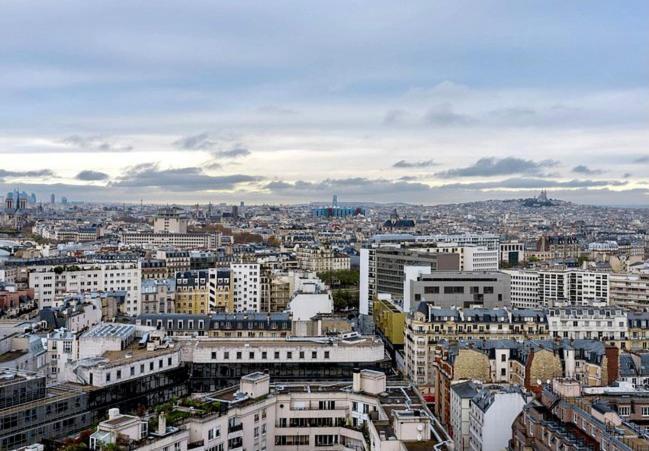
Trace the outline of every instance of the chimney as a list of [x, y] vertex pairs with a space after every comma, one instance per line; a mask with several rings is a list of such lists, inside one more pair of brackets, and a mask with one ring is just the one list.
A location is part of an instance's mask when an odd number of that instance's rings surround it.
[[158, 421], [158, 435], [162, 435], [166, 434], [166, 428], [167, 430], [166, 423], [166, 416], [164, 412], [164, 411], [159, 414]]
[[607, 359], [607, 371], [608, 381], [602, 381], [602, 383], [611, 384], [619, 378], [619, 349], [615, 346], [608, 346], [605, 348], [605, 352]]
[[352, 391], [355, 392], [360, 392], [361, 390], [361, 378], [360, 369], [358, 368], [354, 368], [353, 370]]
[[117, 417], [120, 415], [120, 411], [119, 408], [110, 408], [108, 412], [108, 416], [109, 420]]

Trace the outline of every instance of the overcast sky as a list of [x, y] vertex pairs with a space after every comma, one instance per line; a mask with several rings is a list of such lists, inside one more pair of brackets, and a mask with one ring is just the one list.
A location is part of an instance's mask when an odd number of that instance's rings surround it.
[[46, 197], [51, 192], [76, 200], [168, 202], [296, 202], [329, 200], [335, 192], [341, 201], [397, 201], [428, 204], [526, 196], [546, 187], [552, 197], [592, 204], [649, 205], [649, 2], [645, 0], [527, 1], [523, 0], [295, 1], [53, 1], [5, 0], [0, 7], [0, 191], [17, 186]]

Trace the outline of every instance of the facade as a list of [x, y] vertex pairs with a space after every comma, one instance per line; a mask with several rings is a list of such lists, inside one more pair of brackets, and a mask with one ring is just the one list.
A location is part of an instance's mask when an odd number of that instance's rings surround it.
[[261, 281], [260, 264], [252, 263], [238, 263], [230, 265], [233, 291], [233, 297], [234, 311], [239, 312], [249, 311], [256, 312], [260, 312], [261, 300]]
[[138, 262], [115, 262], [84, 263], [72, 265], [56, 266], [35, 266], [30, 268], [29, 279], [29, 286], [34, 289], [34, 294], [40, 308], [57, 306], [63, 301], [64, 295], [75, 293], [86, 293], [104, 291], [124, 291], [126, 295], [123, 311], [126, 315], [134, 316], [140, 313], [141, 281], [141, 270]]
[[429, 267], [431, 271], [449, 271], [458, 270], [460, 266], [459, 255], [448, 253], [429, 253], [424, 250], [402, 246], [398, 247], [386, 246], [382, 247], [373, 247], [360, 249], [360, 314], [365, 315], [371, 315], [373, 301], [380, 294], [390, 294], [394, 300], [404, 299], [404, 283], [406, 279], [404, 268], [410, 266]]
[[221, 246], [221, 235], [217, 234], [187, 233], [179, 233], [131, 232], [123, 232], [120, 236], [120, 242], [125, 245], [130, 246], [145, 246], [160, 247], [169, 246], [177, 248], [192, 249], [216, 249]]
[[628, 325], [626, 312], [618, 307], [606, 307], [602, 308], [577, 306], [565, 308], [550, 308], [547, 315], [549, 331], [552, 337], [576, 339], [597, 339], [610, 342], [626, 341], [628, 337]]
[[459, 246], [453, 243], [444, 243], [442, 242], [433, 247], [426, 248], [426, 252], [439, 253], [447, 253], [459, 255], [460, 262], [459, 271], [497, 271], [499, 268], [499, 255], [498, 250], [491, 249], [486, 246], [468, 245]]
[[[646, 394], [631, 391], [615, 390], [582, 388], [575, 381], [558, 379], [543, 388], [540, 398], [525, 407], [512, 426], [512, 438], [508, 447], [513, 451], [522, 451], [530, 449], [557, 449], [576, 450], [595, 449], [611, 451], [629, 451], [649, 448], [649, 442], [644, 431], [646, 422], [641, 413], [649, 413]], [[548, 443], [553, 444], [553, 448], [548, 448]]]
[[539, 283], [539, 272], [516, 270], [504, 270], [502, 271], [510, 276], [510, 292], [512, 308], [522, 308], [535, 309], [544, 307], [541, 302]]
[[188, 271], [176, 273], [175, 283], [176, 287], [175, 306], [176, 313], [195, 314], [205, 314], [210, 312], [209, 295], [209, 285], [208, 287], [209, 275], [208, 271]]
[[141, 290], [142, 296], [142, 314], [159, 313], [172, 313], [175, 311], [176, 291], [176, 279], [165, 279], [146, 279], [142, 280], [142, 286]]
[[469, 451], [486, 451], [507, 449], [510, 436], [502, 431], [504, 427], [507, 432], [511, 429], [512, 425], [528, 401], [528, 397], [519, 386], [495, 385], [488, 385], [480, 388], [477, 395], [470, 401], [469, 422]]
[[334, 249], [328, 248], [298, 247], [296, 250], [296, 256], [300, 268], [312, 272], [322, 272], [344, 270], [350, 269], [350, 263], [351, 259], [348, 255], [341, 253]]
[[211, 268], [208, 270], [209, 278], [209, 312], [234, 312], [233, 287], [233, 282], [232, 273], [229, 268]]
[[159, 212], [154, 219], [153, 229], [156, 234], [164, 233], [181, 234], [187, 234], [188, 219], [182, 216], [172, 209], [166, 209]]
[[416, 310], [418, 305], [423, 302], [442, 307], [482, 307], [486, 308], [511, 307], [510, 290], [510, 276], [500, 272], [463, 272], [441, 271], [428, 274], [421, 274], [415, 280], [411, 280], [409, 289], [410, 297], [409, 303], [411, 312]]
[[644, 308], [649, 302], [649, 274], [624, 274], [614, 273], [609, 275], [610, 293], [610, 303], [614, 305], [632, 309], [637, 309]]

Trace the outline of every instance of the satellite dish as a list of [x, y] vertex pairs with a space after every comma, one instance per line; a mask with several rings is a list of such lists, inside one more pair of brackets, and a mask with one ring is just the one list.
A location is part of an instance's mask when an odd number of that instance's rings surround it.
[[422, 440], [422, 435], [420, 434], [417, 435], [417, 440], [420, 441]]
[[423, 427], [424, 428], [422, 424], [418, 424], [420, 425], [417, 425], [417, 430], [419, 431], [423, 431]]
[[542, 385], [542, 380], [538, 379], [537, 380], [537, 385]]

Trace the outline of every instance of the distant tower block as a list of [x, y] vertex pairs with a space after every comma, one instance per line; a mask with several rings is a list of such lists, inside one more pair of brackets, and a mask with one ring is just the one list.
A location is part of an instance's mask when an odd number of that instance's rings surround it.
[[338, 199], [337, 194], [334, 194], [333, 197], [332, 206], [335, 207], [338, 205]]

